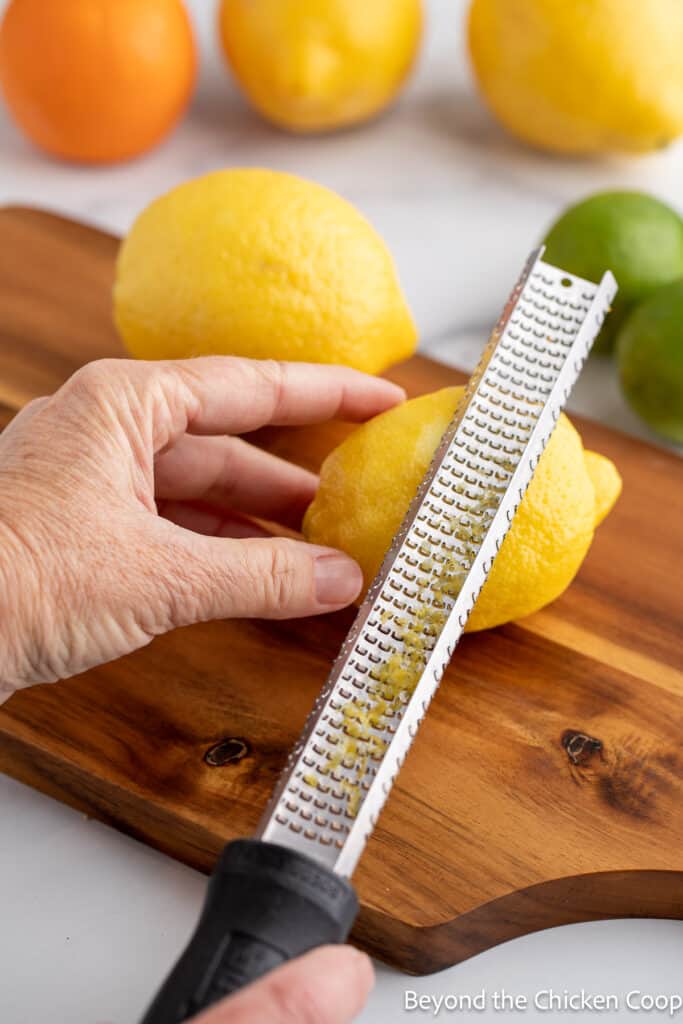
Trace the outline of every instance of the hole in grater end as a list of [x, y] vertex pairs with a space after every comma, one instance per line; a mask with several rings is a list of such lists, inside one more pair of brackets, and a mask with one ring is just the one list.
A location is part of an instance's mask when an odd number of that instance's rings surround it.
[[573, 283], [571, 279], [567, 277], [563, 277], [560, 282], [560, 283], [563, 287], [568, 288], [572, 287]]

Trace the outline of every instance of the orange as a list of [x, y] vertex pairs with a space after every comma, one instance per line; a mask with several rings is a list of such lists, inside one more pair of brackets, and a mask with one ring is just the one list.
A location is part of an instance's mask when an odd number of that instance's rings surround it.
[[0, 84], [10, 110], [20, 128], [35, 143], [58, 157], [93, 163], [121, 160], [138, 155], [160, 141], [180, 117], [190, 98], [196, 74], [196, 49], [188, 15], [181, 0], [11, 0], [0, 27]]

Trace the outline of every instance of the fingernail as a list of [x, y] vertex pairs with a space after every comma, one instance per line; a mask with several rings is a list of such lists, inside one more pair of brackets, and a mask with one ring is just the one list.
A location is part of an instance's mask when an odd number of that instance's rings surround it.
[[405, 400], [407, 397], [407, 393], [402, 386], [388, 380], [383, 382], [385, 383], [387, 392], [393, 392], [397, 402]]
[[315, 587], [316, 599], [320, 604], [342, 606], [351, 602], [360, 592], [363, 582], [362, 573], [357, 563], [347, 556], [340, 554], [331, 554], [318, 557], [315, 562]]

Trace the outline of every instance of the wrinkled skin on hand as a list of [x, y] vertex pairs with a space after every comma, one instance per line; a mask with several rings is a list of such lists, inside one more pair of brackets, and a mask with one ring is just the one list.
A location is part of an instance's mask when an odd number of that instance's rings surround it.
[[318, 483], [314, 475], [261, 451], [232, 435], [265, 426], [319, 422], [334, 417], [361, 421], [397, 403], [404, 395], [396, 386], [346, 368], [217, 357], [172, 362], [98, 361], [83, 368], [52, 396], [33, 400], [0, 436], [0, 702], [18, 688], [64, 678], [137, 649], [162, 632], [197, 621], [234, 616], [291, 617], [329, 611], [351, 602], [362, 586], [357, 564], [338, 551], [268, 534], [249, 515], [297, 527]]

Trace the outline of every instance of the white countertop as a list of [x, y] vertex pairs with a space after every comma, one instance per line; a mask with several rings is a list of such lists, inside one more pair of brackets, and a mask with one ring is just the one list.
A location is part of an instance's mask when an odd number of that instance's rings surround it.
[[[320, 138], [293, 139], [263, 124], [244, 107], [221, 64], [212, 30], [213, 2], [191, 0], [205, 55], [200, 88], [189, 118], [161, 149], [127, 166], [92, 170], [48, 162], [21, 139], [0, 110], [0, 202], [43, 205], [122, 233], [148, 200], [184, 179], [226, 165], [260, 165], [301, 173], [336, 189], [366, 213], [392, 249], [427, 352], [463, 368], [471, 367], [527, 252], [566, 203], [602, 187], [646, 188], [683, 209], [683, 147], [642, 159], [586, 163], [559, 160], [524, 149], [500, 133], [472, 94], [462, 43], [463, 0], [431, 0], [429, 30], [418, 71], [398, 107], [377, 122], [359, 130]], [[134, 1024], [150, 994], [188, 936], [201, 902], [205, 881], [200, 875], [137, 843], [7, 779], [0, 777], [0, 1021], [4, 1024]], [[655, 994], [675, 991], [680, 975], [683, 922], [617, 920], [557, 929], [511, 942], [438, 975], [414, 980], [380, 967], [377, 987], [361, 1019], [362, 1024], [394, 1024], [399, 1020], [432, 1020], [428, 1013], [402, 1011], [405, 988], [432, 995], [489, 993], [487, 1012], [440, 1013], [440, 1019], [490, 1020], [506, 1016], [492, 1011], [491, 994], [501, 989], [530, 998], [522, 1019], [547, 1019], [550, 1014], [532, 1008], [534, 994], [544, 989], [624, 996], [634, 988]], [[616, 427], [653, 440], [622, 402], [610, 363], [592, 362], [585, 370], [570, 407]], [[570, 1013], [574, 1021], [590, 1021], [596, 1013], [586, 1010]], [[612, 1020], [632, 1015], [624, 1009], [603, 1015]]]

